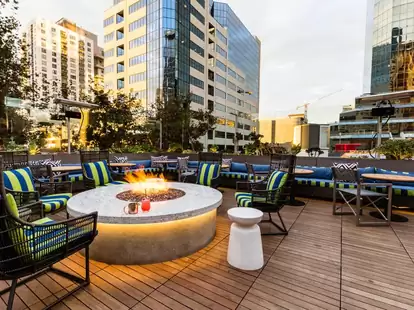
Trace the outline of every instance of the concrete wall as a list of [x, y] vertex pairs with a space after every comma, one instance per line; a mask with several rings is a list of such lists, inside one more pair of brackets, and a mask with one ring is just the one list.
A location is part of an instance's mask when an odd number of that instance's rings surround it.
[[[297, 157], [297, 165], [308, 166], [331, 167], [334, 162], [358, 162], [360, 167], [375, 167], [390, 170], [399, 171], [414, 172], [414, 161], [381, 160], [367, 159], [345, 159], [333, 157], [320, 158], [302, 157]], [[110, 154], [111, 160], [114, 156], [127, 156], [129, 160], [141, 160], [150, 159], [150, 156], [166, 155], [170, 158], [183, 157], [189, 156], [191, 160], [197, 160], [198, 156], [197, 154], [185, 154], [163, 153], [154, 153], [136, 154], [126, 153], [124, 154]], [[70, 154], [72, 155], [64, 154], [49, 155], [40, 155], [30, 156], [30, 160], [37, 160], [50, 158], [54, 160], [61, 160], [63, 164], [75, 164], [80, 162], [80, 158], [79, 154]], [[224, 155], [223, 158], [233, 158], [233, 162], [247, 162], [255, 164], [269, 164], [269, 156], [263, 156], [233, 155]]]

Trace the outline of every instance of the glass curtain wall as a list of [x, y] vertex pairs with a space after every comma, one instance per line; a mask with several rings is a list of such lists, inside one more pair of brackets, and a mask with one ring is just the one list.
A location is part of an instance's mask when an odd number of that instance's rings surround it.
[[373, 36], [372, 59], [371, 88], [371, 93], [379, 93], [393, 91], [409, 90], [414, 89], [414, 7], [414, 0], [375, 0], [374, 5], [374, 23]]
[[236, 15], [231, 9], [228, 4], [218, 2], [214, 2], [212, 12], [213, 16], [223, 27], [227, 27], [228, 31], [228, 59], [231, 62], [243, 71], [246, 75], [245, 83], [246, 87], [245, 91], [252, 91], [252, 96], [258, 102], [260, 95], [259, 83], [260, 69], [260, 43], [248, 30]]
[[167, 97], [175, 94], [178, 92], [187, 94], [189, 90], [189, 40], [190, 6], [188, 0], [147, 0], [147, 104], [151, 105], [155, 102], [157, 97]]

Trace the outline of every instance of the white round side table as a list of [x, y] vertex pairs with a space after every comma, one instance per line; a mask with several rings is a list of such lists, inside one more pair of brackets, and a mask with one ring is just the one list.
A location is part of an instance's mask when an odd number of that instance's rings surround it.
[[230, 265], [241, 270], [256, 270], [262, 268], [264, 263], [261, 234], [260, 228], [257, 224], [262, 220], [263, 214], [259, 209], [238, 207], [228, 210], [229, 219], [233, 222], [230, 231], [230, 236], [227, 255], [227, 260]]

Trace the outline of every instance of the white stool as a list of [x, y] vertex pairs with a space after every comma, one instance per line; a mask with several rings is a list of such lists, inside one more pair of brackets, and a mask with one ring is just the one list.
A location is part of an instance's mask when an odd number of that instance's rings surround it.
[[261, 234], [260, 228], [257, 224], [262, 220], [263, 213], [257, 209], [251, 208], [238, 207], [228, 210], [229, 219], [234, 222], [231, 226], [227, 257], [228, 263], [234, 267], [243, 270], [256, 270], [262, 268], [264, 263]]

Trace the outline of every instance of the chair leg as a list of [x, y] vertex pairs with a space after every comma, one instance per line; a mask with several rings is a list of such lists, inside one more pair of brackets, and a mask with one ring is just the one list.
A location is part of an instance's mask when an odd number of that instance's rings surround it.
[[17, 279], [13, 280], [12, 281], [11, 289], [10, 289], [8, 301], [7, 310], [11, 310], [13, 309], [13, 305], [15, 294], [16, 289], [17, 285]]
[[89, 247], [88, 245], [85, 249], [85, 282], [88, 284], [90, 284], [90, 273], [89, 256]]
[[275, 233], [264, 233], [261, 235], [287, 235], [288, 233], [282, 218], [279, 212], [277, 212], [278, 215], [282, 225], [282, 227], [273, 221], [272, 217], [270, 212], [268, 213], [269, 217], [269, 220], [262, 220], [261, 224], [262, 223], [269, 223], [278, 229], [281, 232]]

